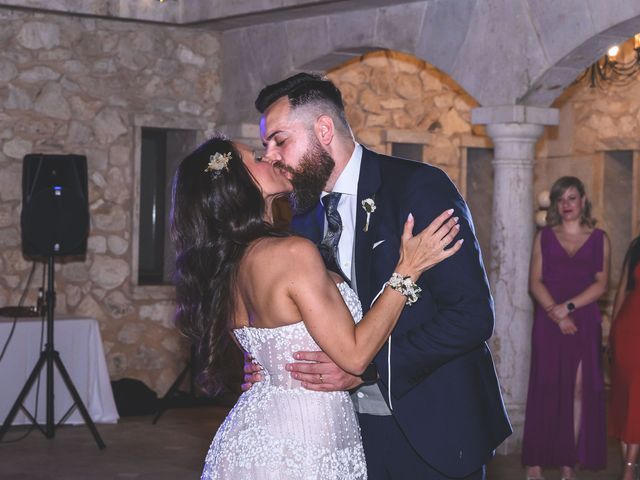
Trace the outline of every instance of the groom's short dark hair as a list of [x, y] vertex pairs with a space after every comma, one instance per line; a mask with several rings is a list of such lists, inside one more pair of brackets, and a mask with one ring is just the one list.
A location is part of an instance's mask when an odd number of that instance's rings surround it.
[[321, 75], [303, 72], [292, 76], [274, 84], [264, 87], [259, 94], [255, 102], [255, 107], [262, 114], [272, 104], [280, 98], [286, 96], [292, 108], [312, 103], [323, 103], [331, 106], [343, 124], [348, 128], [348, 124], [344, 110], [344, 105], [340, 91], [331, 80]]

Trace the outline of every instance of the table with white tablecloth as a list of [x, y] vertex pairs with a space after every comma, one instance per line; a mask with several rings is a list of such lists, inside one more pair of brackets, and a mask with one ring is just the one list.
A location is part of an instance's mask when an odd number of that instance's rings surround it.
[[[60, 353], [60, 358], [92, 419], [96, 423], [116, 423], [119, 417], [117, 412], [106, 363], [98, 322], [92, 318], [54, 318], [54, 348]], [[46, 326], [40, 318], [18, 318], [15, 330], [4, 356], [0, 361], [0, 424], [4, 421], [37, 362], [41, 351], [41, 337], [43, 346], [46, 341]], [[36, 416], [36, 397], [37, 399], [37, 421], [43, 425], [46, 421], [46, 366], [40, 370], [40, 380], [34, 383], [23, 404], [32, 415]], [[54, 422], [58, 423], [74, 402], [56, 366], [54, 364]], [[13, 319], [0, 316], [0, 348], [4, 345], [10, 334]], [[85, 423], [79, 411], [76, 407], [65, 421], [66, 424], [80, 424]], [[13, 425], [30, 423], [28, 417], [20, 410], [13, 421]]]

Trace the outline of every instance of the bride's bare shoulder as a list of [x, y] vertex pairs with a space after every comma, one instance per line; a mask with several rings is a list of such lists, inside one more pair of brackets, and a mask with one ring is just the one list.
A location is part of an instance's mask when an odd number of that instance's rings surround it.
[[262, 268], [267, 264], [271, 270], [278, 270], [282, 274], [282, 267], [287, 271], [297, 271], [305, 267], [316, 268], [318, 263], [323, 265], [319, 251], [314, 243], [302, 237], [296, 236], [290, 236], [286, 237], [276, 237], [264, 238], [256, 242], [247, 250], [243, 263], [246, 265], [253, 265]]
[[319, 255], [316, 245], [310, 241], [302, 237], [296, 236], [289, 236], [287, 237], [274, 237], [262, 240], [256, 244], [253, 250], [261, 255], [286, 255], [287, 258], [294, 259], [301, 257], [307, 257], [310, 255]]

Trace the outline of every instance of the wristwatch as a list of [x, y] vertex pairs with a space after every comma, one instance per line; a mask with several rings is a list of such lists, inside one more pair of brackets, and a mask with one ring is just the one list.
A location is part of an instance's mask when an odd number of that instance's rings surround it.
[[576, 308], [575, 304], [572, 302], [568, 302], [566, 306], [567, 306], [567, 309], [570, 313], [574, 311]]
[[378, 372], [376, 367], [374, 363], [370, 363], [360, 376], [363, 381], [364, 385], [371, 385], [376, 383], [378, 379]]

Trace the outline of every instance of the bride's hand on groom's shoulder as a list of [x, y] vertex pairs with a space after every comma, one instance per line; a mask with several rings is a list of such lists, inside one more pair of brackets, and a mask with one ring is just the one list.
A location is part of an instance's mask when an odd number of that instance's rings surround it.
[[320, 391], [347, 391], [357, 387], [363, 383], [361, 378], [350, 374], [339, 368], [324, 352], [320, 351], [306, 352], [303, 351], [294, 353], [294, 358], [302, 363], [290, 363], [286, 365], [286, 368], [294, 379], [301, 381], [303, 387], [309, 390]]
[[244, 382], [241, 386], [242, 392], [246, 391], [250, 389], [254, 383], [261, 381], [263, 379], [261, 374], [262, 366], [259, 364], [255, 363], [253, 358], [250, 354], [245, 352], [244, 355]]
[[421, 274], [454, 254], [462, 247], [463, 238], [453, 242], [460, 231], [459, 218], [453, 217], [454, 209], [448, 209], [435, 218], [426, 228], [414, 235], [413, 231], [415, 224], [415, 220], [412, 214], [409, 215], [404, 225], [403, 233], [401, 237], [400, 258], [396, 270], [400, 274], [410, 276], [415, 283]]

